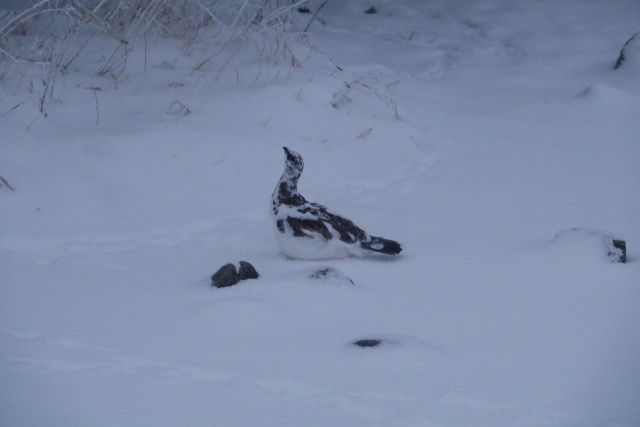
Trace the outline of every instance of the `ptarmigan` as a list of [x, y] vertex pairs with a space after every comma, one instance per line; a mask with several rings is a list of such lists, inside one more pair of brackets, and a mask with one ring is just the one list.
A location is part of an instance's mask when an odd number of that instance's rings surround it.
[[292, 258], [305, 259], [321, 259], [346, 257], [350, 255], [361, 256], [370, 251], [391, 255], [399, 254], [402, 249], [398, 242], [378, 237], [371, 236], [348, 219], [334, 213], [322, 205], [309, 202], [298, 192], [297, 185], [304, 166], [301, 155], [283, 146], [286, 155], [284, 171], [272, 195], [272, 217], [278, 242], [284, 254]]

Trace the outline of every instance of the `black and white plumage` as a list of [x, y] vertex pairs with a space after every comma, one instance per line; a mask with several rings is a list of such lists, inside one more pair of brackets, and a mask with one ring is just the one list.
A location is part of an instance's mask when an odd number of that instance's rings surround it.
[[283, 146], [286, 155], [284, 171], [272, 195], [272, 217], [278, 242], [284, 254], [292, 258], [305, 259], [321, 259], [346, 257], [350, 255], [361, 256], [370, 251], [391, 255], [395, 255], [401, 252], [401, 245], [397, 242], [379, 237], [371, 236], [348, 219], [332, 212], [324, 206], [307, 201], [298, 191], [297, 187], [304, 165], [301, 155]]

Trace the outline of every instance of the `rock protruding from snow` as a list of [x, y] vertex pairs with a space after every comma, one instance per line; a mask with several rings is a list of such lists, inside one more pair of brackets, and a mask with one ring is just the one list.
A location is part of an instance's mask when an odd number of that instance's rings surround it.
[[318, 266], [303, 270], [302, 272], [309, 281], [340, 285], [354, 285], [353, 280], [341, 271], [331, 266]]
[[609, 249], [608, 254], [609, 258], [614, 262], [626, 263], [626, 241], [615, 239], [611, 239], [611, 245]]
[[637, 63], [640, 67], [640, 32], [635, 34], [629, 39], [626, 42], [623, 46], [619, 54], [618, 58], [614, 67], [614, 70], [618, 70], [621, 66], [626, 65], [630, 62]]
[[614, 234], [609, 232], [576, 227], [556, 233], [554, 238], [554, 242], [572, 242], [572, 250], [576, 252], [589, 251], [595, 250], [599, 255], [613, 263], [626, 263], [626, 241]]
[[351, 344], [361, 348], [398, 348], [407, 344], [412, 345], [416, 344], [425, 345], [413, 337], [403, 335], [389, 334], [376, 334], [372, 336], [366, 336], [353, 341]]
[[384, 340], [376, 338], [367, 338], [365, 339], [361, 339], [353, 342], [353, 344], [359, 347], [366, 348], [378, 347], [379, 346], [384, 343]]
[[[605, 84], [595, 83], [588, 86], [577, 94], [576, 97], [599, 105], [602, 107], [619, 107], [628, 106], [630, 107], [637, 104], [637, 97], [626, 91]], [[639, 71], [640, 69], [640, 60], [639, 62]]]
[[219, 288], [232, 286], [243, 280], [250, 279], [256, 279], [260, 276], [253, 265], [245, 261], [241, 261], [237, 264], [229, 263], [220, 268], [212, 277], [212, 286]]
[[434, 355], [443, 351], [442, 348], [433, 345], [414, 336], [402, 334], [388, 333], [371, 333], [357, 338], [350, 342], [349, 345], [361, 348], [392, 349], [410, 348], [414, 351], [427, 351]]

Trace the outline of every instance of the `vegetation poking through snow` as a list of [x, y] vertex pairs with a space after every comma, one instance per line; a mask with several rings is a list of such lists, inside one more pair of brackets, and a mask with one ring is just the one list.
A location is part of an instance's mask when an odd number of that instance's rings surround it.
[[[295, 66], [299, 64], [292, 51], [292, 37], [297, 32], [292, 30], [291, 13], [305, 1], [275, 0], [185, 0], [177, 2], [166, 0], [40, 0], [18, 10], [0, 10], [0, 83], [8, 90], [25, 87], [38, 98], [38, 110], [45, 115], [47, 104], [60, 98], [56, 84], [61, 77], [67, 76], [82, 55], [87, 55], [97, 39], [108, 39], [108, 48], [98, 62], [98, 67], [90, 72], [117, 82], [127, 69], [128, 59], [134, 48], [144, 50], [145, 60], [149, 42], [157, 38], [174, 38], [182, 41], [185, 55], [197, 57], [194, 70], [205, 71], [211, 68], [217, 69], [216, 78], [231, 64], [237, 53], [246, 48], [255, 49], [261, 63]], [[87, 85], [80, 81], [70, 86]]]

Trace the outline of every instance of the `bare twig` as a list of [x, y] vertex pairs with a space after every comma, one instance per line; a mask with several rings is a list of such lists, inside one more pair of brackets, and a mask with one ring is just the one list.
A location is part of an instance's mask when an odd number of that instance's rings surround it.
[[15, 188], [11, 186], [7, 180], [0, 175], [0, 182], [2, 182], [9, 190], [14, 191], [15, 191]]
[[324, 0], [318, 8], [307, 25], [303, 31], [303, 33], [306, 33], [313, 22], [314, 21], [321, 10], [321, 9], [325, 7], [329, 0]]
[[96, 127], [99, 123], [99, 103], [98, 99], [97, 92], [102, 90], [102, 88], [101, 87], [97, 87], [88, 82], [84, 82], [77, 86], [84, 88], [83, 89], [91, 90], [93, 93], [95, 101], [96, 111], [96, 122], [95, 120]]
[[180, 119], [180, 117], [185, 116], [191, 114], [191, 110], [180, 100], [174, 100], [169, 106], [165, 114], [168, 115], [172, 115], [176, 117], [176, 121]]
[[12, 112], [25, 103], [25, 101], [21, 101], [21, 102], [17, 104], [5, 112], [1, 114], [0, 113], [0, 117], [4, 117], [9, 115]]

